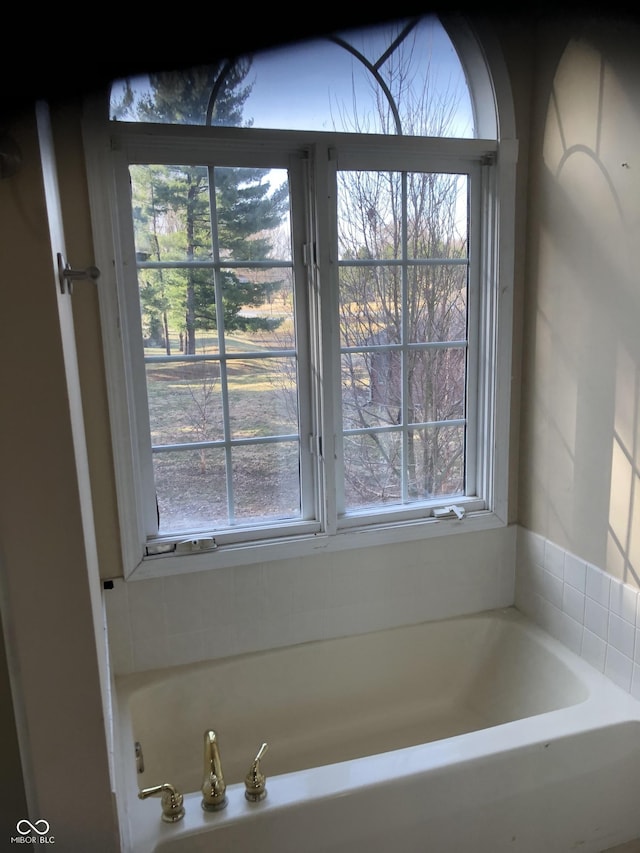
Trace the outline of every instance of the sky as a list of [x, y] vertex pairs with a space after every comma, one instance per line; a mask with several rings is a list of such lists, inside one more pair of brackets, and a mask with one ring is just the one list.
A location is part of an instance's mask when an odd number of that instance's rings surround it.
[[[254, 55], [250, 77], [253, 87], [244, 109], [245, 118], [252, 118], [254, 127], [285, 129], [330, 130], [354, 130], [342, 117], [343, 113], [348, 116], [376, 115], [371, 74], [350, 52], [324, 39], [295, 45]], [[439, 97], [446, 99], [448, 89], [457, 92], [458, 106], [455, 118], [447, 135], [468, 137], [473, 135], [472, 111], [463, 71], [455, 51], [445, 31], [436, 19], [424, 18], [416, 30], [415, 49], [409, 66], [417, 90], [421, 90], [427, 71], [435, 100]], [[376, 62], [402, 28], [402, 23], [341, 35], [372, 62]], [[380, 131], [378, 126], [369, 125], [370, 132]], [[411, 36], [404, 43], [405, 48], [413, 42]], [[114, 92], [118, 91], [118, 84], [114, 84]], [[139, 80], [134, 86], [144, 85]]]
[[[372, 107], [371, 74], [349, 52], [329, 42], [319, 40], [257, 55], [253, 61], [253, 91], [246, 104], [245, 114], [252, 116], [256, 127], [286, 127], [293, 129], [333, 130], [341, 129], [339, 111], [341, 104], [351, 108], [355, 85], [359, 113]], [[415, 51], [411, 68], [418, 81], [425, 72], [430, 58], [430, 76], [437, 92], [442, 92], [453, 83], [461, 95], [456, 128], [450, 135], [472, 135], [472, 112], [461, 65], [448, 37], [439, 22], [425, 21], [418, 31], [418, 43], [425, 50]], [[401, 28], [396, 26], [391, 37], [388, 26], [370, 31], [365, 41], [360, 34], [347, 34], [347, 40], [365, 53], [369, 61], [376, 61]]]

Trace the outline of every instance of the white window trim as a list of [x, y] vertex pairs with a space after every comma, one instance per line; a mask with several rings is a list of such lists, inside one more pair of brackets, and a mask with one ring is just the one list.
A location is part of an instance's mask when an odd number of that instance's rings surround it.
[[[487, 501], [479, 510], [474, 499], [465, 498], [455, 501], [466, 509], [463, 519], [424, 517], [424, 507], [400, 520], [392, 513], [379, 512], [376, 524], [359, 524], [355, 517], [338, 529], [327, 523], [320, 534], [312, 524], [308, 532], [264, 540], [255, 531], [255, 540], [199, 551], [146, 556], [141, 488], [136, 476], [137, 452], [130, 418], [136, 406], [126, 379], [125, 352], [128, 346], [126, 324], [120, 323], [117, 269], [123, 254], [114, 212], [117, 195], [113, 181], [111, 135], [106, 105], [93, 100], [86, 104], [85, 143], [96, 260], [103, 273], [98, 284], [116, 478], [124, 577], [133, 580], [342, 550], [502, 527], [507, 524], [514, 253], [515, 172], [517, 153], [508, 80], [499, 56], [494, 52], [492, 79], [500, 82], [494, 89], [486, 63], [469, 28], [462, 21], [446, 27], [466, 67], [476, 67], [474, 94], [476, 110], [485, 117], [478, 121], [478, 127], [496, 127], [495, 101], [500, 102], [500, 128], [507, 136], [491, 143], [497, 163], [490, 171], [492, 183], [483, 221], [494, 220], [483, 236], [486, 269], [481, 272], [493, 282], [482, 308], [480, 338], [485, 347], [480, 356], [488, 367], [483, 373], [486, 381], [477, 388], [482, 433], [493, 437], [479, 474]], [[334, 468], [322, 468], [324, 500], [335, 494]], [[325, 325], [321, 331], [323, 360], [333, 354], [332, 330]], [[434, 147], [445, 159], [455, 153], [456, 140], [433, 140]], [[488, 152], [486, 140], [464, 140], [465, 152], [475, 143], [480, 151]], [[323, 399], [324, 417], [332, 421], [334, 413], [332, 400]], [[171, 127], [158, 132], [157, 152], [161, 153], [163, 133], [173, 134]], [[335, 518], [335, 507], [329, 507], [321, 519]], [[325, 455], [335, 451], [325, 435]], [[280, 147], [277, 131], [273, 135], [274, 151]], [[316, 217], [327, 216], [328, 210], [316, 209]], [[412, 140], [405, 139], [409, 161]], [[274, 165], [268, 150], [266, 164]], [[202, 133], [202, 146], [206, 146], [206, 132]], [[476, 71], [482, 66], [485, 79]], [[196, 144], [192, 156], [199, 158]], [[320, 170], [315, 180], [324, 180]], [[323, 370], [332, 369], [325, 361]]]

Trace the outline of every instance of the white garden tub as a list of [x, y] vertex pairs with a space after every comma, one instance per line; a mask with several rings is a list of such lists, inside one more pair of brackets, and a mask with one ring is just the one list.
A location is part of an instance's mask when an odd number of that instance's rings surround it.
[[[595, 853], [640, 835], [640, 703], [511, 609], [117, 678], [120, 806], [126, 847], [132, 853], [237, 853], [255, 849], [265, 853], [387, 853], [462, 853], [581, 851]], [[217, 731], [228, 798], [227, 808], [216, 813], [202, 811], [203, 735], [208, 728]], [[138, 800], [137, 789], [166, 782], [185, 794], [185, 818], [176, 824], [163, 824], [157, 799]], [[245, 800], [243, 778], [263, 741], [270, 745], [261, 765], [267, 777], [267, 798], [255, 804]], [[141, 743], [144, 772], [138, 772], [135, 743]]]

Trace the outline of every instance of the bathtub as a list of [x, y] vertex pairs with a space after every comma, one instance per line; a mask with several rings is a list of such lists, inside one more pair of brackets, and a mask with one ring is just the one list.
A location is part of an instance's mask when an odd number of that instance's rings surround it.
[[[234, 853], [255, 849], [265, 853], [427, 853], [475, 853], [579, 851], [593, 853], [640, 836], [640, 703], [511, 608], [497, 611], [116, 678], [118, 762], [117, 785], [125, 851], [133, 853]], [[204, 731], [217, 731], [229, 805], [220, 812], [204, 812], [201, 807]], [[163, 823], [158, 799], [138, 800], [137, 789], [168, 782], [184, 794], [185, 818], [174, 824]], [[260, 766], [267, 777], [267, 797], [258, 803], [245, 800], [243, 779], [262, 742], [269, 746]]]

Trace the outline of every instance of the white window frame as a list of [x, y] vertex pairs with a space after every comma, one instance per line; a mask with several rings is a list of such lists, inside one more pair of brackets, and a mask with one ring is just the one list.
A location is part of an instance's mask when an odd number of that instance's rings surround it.
[[[99, 296], [112, 434], [124, 576], [132, 580], [344, 549], [413, 540], [498, 527], [507, 524], [513, 276], [516, 143], [515, 138], [466, 140], [399, 138], [362, 138], [356, 135], [234, 129], [112, 124], [107, 121], [106, 105], [92, 101], [86, 105], [85, 144], [97, 266], [101, 269]], [[185, 541], [169, 553], [148, 546], [149, 519], [145, 505], [141, 445], [149, 429], [146, 399], [132, 370], [132, 360], [141, 359], [142, 343], [134, 321], [139, 311], [137, 288], [128, 287], [123, 273], [132, 248], [123, 244], [121, 223], [131, 219], [128, 197], [117, 184], [132, 162], [176, 162], [176, 140], [185, 139], [181, 163], [207, 164], [210, 140], [215, 137], [219, 155], [226, 145], [236, 166], [245, 146], [252, 151], [257, 134], [264, 153], [264, 166], [288, 168], [297, 152], [310, 151], [308, 181], [312, 187], [329, 187], [329, 192], [314, 192], [315, 206], [308, 210], [308, 226], [317, 250], [309, 294], [310, 357], [316, 374], [334, 379], [310, 390], [318, 427], [311, 432], [323, 436], [322, 453], [316, 455], [316, 511], [314, 520], [284, 526], [266, 537], [257, 529], [244, 536], [216, 535], [214, 548], [206, 538]], [[340, 380], [336, 271], [329, 237], [336, 172], [338, 168], [372, 168], [414, 171], [458, 171], [462, 165], [474, 171], [473, 181], [481, 190], [474, 195], [472, 219], [481, 222], [481, 232], [472, 234], [480, 258], [472, 264], [480, 297], [471, 329], [475, 330], [478, 373], [471, 376], [470, 391], [475, 398], [473, 471], [477, 495], [454, 500], [465, 516], [437, 518], [422, 505], [400, 511], [396, 508], [339, 519], [336, 500], [337, 466], [328, 462], [340, 458]], [[490, 130], [495, 108], [485, 92], [474, 91], [478, 127]], [[460, 34], [476, 64], [476, 90], [481, 63], [488, 82], [487, 68], [469, 48], [475, 41], [464, 28]], [[302, 199], [293, 197], [292, 206], [300, 205]], [[448, 505], [445, 499], [430, 507]], [[512, 116], [507, 108], [507, 128]]]

